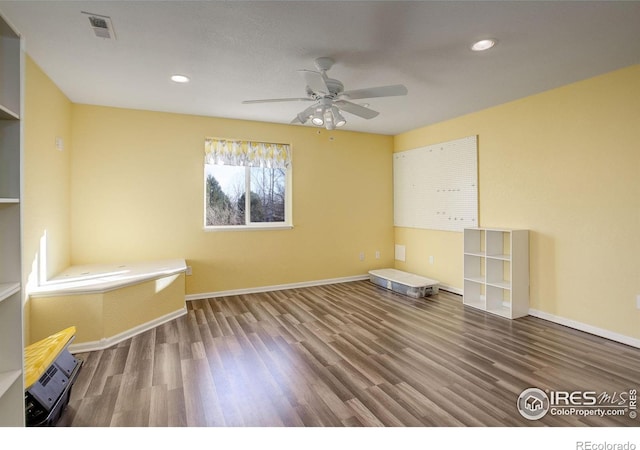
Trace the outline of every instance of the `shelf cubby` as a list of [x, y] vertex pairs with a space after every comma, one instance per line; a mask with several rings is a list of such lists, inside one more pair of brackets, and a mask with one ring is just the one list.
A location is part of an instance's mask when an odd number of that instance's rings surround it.
[[483, 281], [485, 277], [485, 262], [484, 258], [474, 254], [464, 254], [464, 279], [472, 280], [479, 282]]
[[21, 103], [21, 40], [20, 36], [4, 18], [0, 15], [0, 60], [2, 64], [0, 72], [0, 118], [18, 119], [20, 116], [19, 112]]
[[485, 285], [482, 283], [467, 279], [464, 280], [465, 304], [480, 309], [486, 309], [486, 300]]
[[20, 121], [15, 119], [5, 120], [0, 120], [0, 199], [18, 199], [20, 190]]
[[19, 283], [21, 279], [21, 274], [20, 259], [21, 255], [20, 242], [20, 202], [16, 203], [0, 203], [0, 283]]

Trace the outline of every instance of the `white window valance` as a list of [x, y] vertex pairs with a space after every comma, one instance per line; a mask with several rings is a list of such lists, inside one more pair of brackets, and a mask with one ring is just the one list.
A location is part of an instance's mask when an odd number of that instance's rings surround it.
[[205, 164], [219, 164], [239, 166], [261, 167], [274, 168], [288, 168], [291, 164], [291, 152], [290, 145], [286, 144], [260, 142], [211, 138], [205, 138]]

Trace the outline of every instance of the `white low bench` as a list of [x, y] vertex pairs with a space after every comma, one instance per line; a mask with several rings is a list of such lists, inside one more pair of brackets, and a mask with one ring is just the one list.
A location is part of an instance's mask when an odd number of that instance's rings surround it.
[[34, 342], [70, 326], [76, 326], [76, 338], [70, 349], [73, 352], [102, 349], [182, 315], [186, 313], [185, 298], [185, 275], [187, 267], [184, 259], [165, 260], [120, 264], [100, 264], [72, 266], [41, 285], [28, 290], [30, 306], [30, 341]]
[[419, 298], [430, 295], [437, 294], [439, 290], [439, 281], [434, 280], [414, 274], [394, 269], [388, 268], [386, 269], [378, 269], [369, 271], [370, 281], [375, 284], [386, 288], [395, 292], [403, 294], [413, 298]]

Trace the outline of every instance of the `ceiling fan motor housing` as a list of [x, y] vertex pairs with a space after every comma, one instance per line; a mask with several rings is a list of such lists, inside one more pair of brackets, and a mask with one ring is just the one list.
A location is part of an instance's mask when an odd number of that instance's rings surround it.
[[332, 58], [328, 57], [317, 57], [314, 62], [317, 69], [322, 72], [329, 70], [333, 65], [334, 64], [334, 60]]

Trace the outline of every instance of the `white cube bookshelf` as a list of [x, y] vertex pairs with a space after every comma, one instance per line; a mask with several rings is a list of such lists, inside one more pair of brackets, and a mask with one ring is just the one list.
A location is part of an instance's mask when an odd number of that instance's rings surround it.
[[527, 230], [503, 229], [491, 228], [465, 228], [464, 233], [464, 287], [463, 304], [507, 318], [512, 319], [528, 315], [529, 305], [529, 234]]

